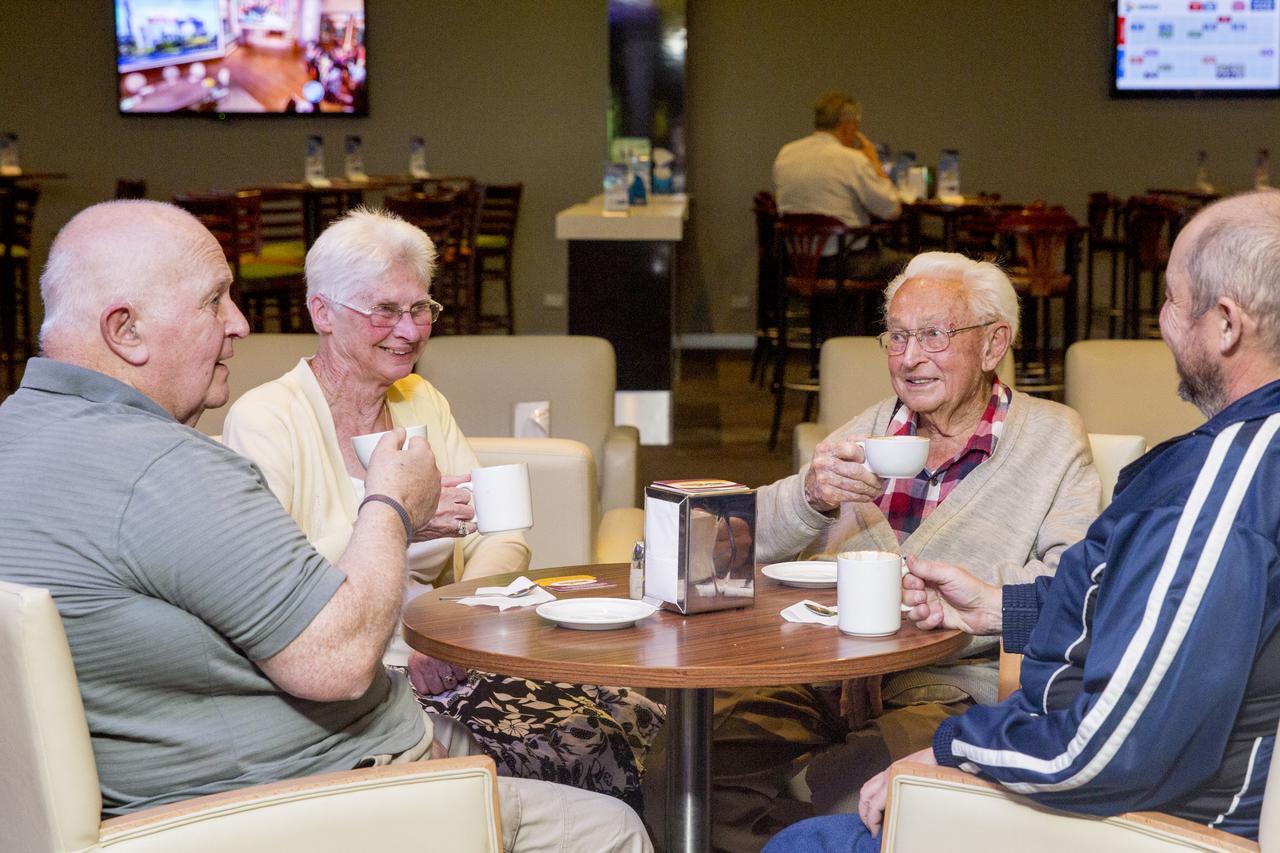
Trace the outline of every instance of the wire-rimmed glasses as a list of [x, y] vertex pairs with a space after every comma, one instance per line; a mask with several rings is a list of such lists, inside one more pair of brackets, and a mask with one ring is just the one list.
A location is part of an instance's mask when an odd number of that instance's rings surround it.
[[947, 329], [935, 326], [906, 330], [889, 330], [881, 333], [878, 337], [879, 344], [891, 355], [902, 355], [906, 350], [910, 339], [914, 337], [921, 348], [930, 353], [942, 352], [949, 347], [952, 337], [959, 333], [988, 326], [998, 321], [990, 321], [983, 323], [951, 329]]
[[365, 316], [373, 327], [390, 328], [398, 324], [404, 314], [409, 314], [412, 322], [418, 326], [432, 325], [437, 321], [444, 308], [441, 304], [429, 298], [415, 303], [406, 309], [389, 305], [378, 305], [365, 309], [322, 294], [326, 300]]

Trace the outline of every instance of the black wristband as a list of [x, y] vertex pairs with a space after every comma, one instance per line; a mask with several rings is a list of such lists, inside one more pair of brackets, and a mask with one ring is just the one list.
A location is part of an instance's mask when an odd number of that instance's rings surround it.
[[358, 515], [363, 506], [371, 502], [381, 502], [393, 508], [399, 516], [405, 530], [407, 543], [412, 541], [413, 530], [409, 514], [402, 504], [389, 496], [381, 494], [371, 494], [364, 497], [357, 509]]

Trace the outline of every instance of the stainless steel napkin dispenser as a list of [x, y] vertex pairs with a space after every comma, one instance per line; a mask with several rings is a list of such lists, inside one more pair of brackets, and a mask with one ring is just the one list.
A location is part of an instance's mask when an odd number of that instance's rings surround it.
[[645, 488], [645, 598], [666, 608], [687, 615], [702, 612], [751, 606], [754, 602], [754, 548], [756, 521], [756, 492], [744, 485], [723, 480], [663, 480]]

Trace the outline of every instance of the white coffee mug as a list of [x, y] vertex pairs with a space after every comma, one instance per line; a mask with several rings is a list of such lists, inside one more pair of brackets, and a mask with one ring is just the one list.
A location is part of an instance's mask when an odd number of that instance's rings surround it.
[[485, 534], [527, 529], [533, 526], [530, 484], [527, 464], [522, 462], [473, 469], [470, 482], [461, 484], [462, 488], [471, 489], [476, 514], [475, 519], [479, 532]]
[[901, 436], [879, 436], [857, 441], [857, 445], [863, 449], [867, 467], [878, 476], [888, 478], [915, 477], [923, 470], [928, 459], [929, 441], [928, 437], [903, 435]]
[[[388, 431], [353, 436], [351, 440], [357, 456], [363, 467], [368, 468], [373, 450], [381, 439]], [[425, 425], [405, 427], [406, 435], [405, 442], [402, 448], [407, 446], [409, 439], [415, 436], [426, 439], [426, 429]]]
[[848, 551], [837, 555], [837, 601], [838, 607], [837, 626], [842, 633], [865, 637], [887, 636], [895, 633], [901, 628], [901, 614], [910, 608], [902, 603], [901, 581], [907, 570], [904, 559], [897, 554], [877, 551]]

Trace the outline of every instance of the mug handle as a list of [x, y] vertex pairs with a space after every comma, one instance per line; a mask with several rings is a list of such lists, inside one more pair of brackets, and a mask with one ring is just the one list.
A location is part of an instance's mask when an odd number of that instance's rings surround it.
[[[900, 556], [900, 578], [905, 577], [908, 573], [908, 568], [905, 561], [905, 557]], [[909, 611], [913, 608], [900, 601], [900, 611], [904, 613]], [[901, 589], [900, 591], [900, 598], [901, 596]]]

